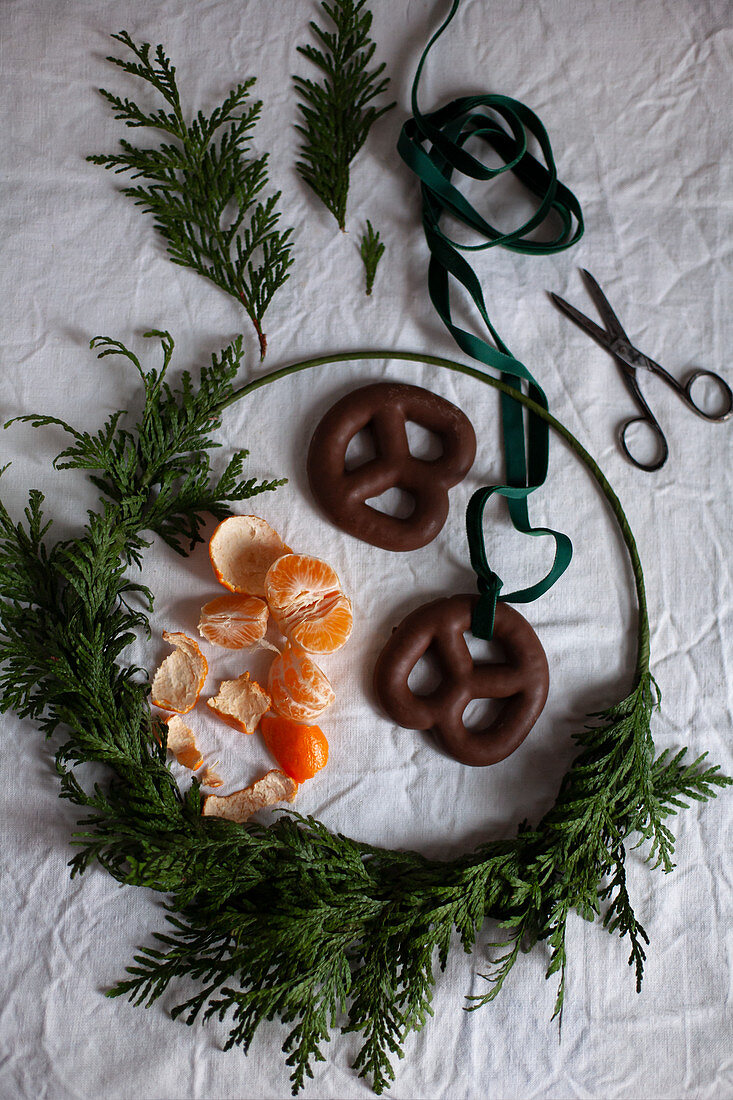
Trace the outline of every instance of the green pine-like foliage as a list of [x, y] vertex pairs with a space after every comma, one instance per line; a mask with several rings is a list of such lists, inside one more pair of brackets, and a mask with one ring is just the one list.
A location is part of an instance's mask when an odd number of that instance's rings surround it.
[[[188, 372], [174, 389], [166, 378], [174, 343], [161, 331], [162, 369], [144, 370], [136, 356], [115, 339], [93, 340], [101, 356], [122, 355], [136, 368], [143, 386], [143, 410], [135, 425], [116, 412], [97, 433], [81, 432], [52, 416], [24, 417], [38, 426], [58, 425], [72, 438], [55, 463], [59, 468], [86, 470], [103, 495], [78, 536], [53, 544], [40, 493], [32, 491], [23, 521], [17, 523], [0, 503], [0, 711], [14, 710], [56, 739], [61, 795], [85, 811], [73, 837], [72, 875], [97, 862], [123, 884], [149, 887], [166, 895], [169, 923], [137, 956], [111, 994], [149, 1005], [179, 981], [195, 989], [173, 1013], [190, 1023], [202, 1016], [229, 1019], [229, 1043], [247, 1050], [263, 1020], [281, 1019], [294, 1093], [304, 1085], [335, 1027], [357, 1033], [362, 1043], [354, 1065], [379, 1094], [390, 1085], [406, 1037], [430, 1019], [433, 986], [457, 936], [467, 952], [475, 946], [487, 917], [503, 925], [506, 941], [487, 974], [488, 990], [469, 1003], [476, 1010], [498, 995], [523, 950], [544, 942], [549, 952], [548, 975], [559, 976], [556, 1011], [563, 1007], [567, 922], [575, 912], [627, 940], [639, 987], [648, 939], [634, 912], [625, 881], [628, 848], [642, 845], [652, 866], [671, 871], [675, 851], [669, 819], [692, 800], [705, 801], [730, 781], [701, 758], [687, 764], [685, 750], [655, 754], [649, 723], [659, 695], [644, 660], [632, 693], [575, 736], [580, 750], [562, 783], [555, 804], [535, 828], [524, 824], [514, 838], [491, 841], [453, 861], [433, 861], [413, 852], [391, 851], [331, 833], [320, 822], [291, 813], [266, 826], [202, 817], [198, 783], [182, 794], [166, 762], [166, 726], [151, 716], [147, 674], [124, 661], [124, 650], [147, 625], [153, 595], [128, 573], [140, 564], [152, 530], [183, 554], [198, 541], [207, 515], [224, 516], [230, 504], [279, 485], [242, 478], [245, 451], [232, 456], [221, 476], [212, 475], [209, 453], [222, 409], [238, 395], [231, 386], [242, 357], [241, 339], [214, 357], [196, 385]], [[91, 786], [75, 767], [91, 760], [108, 766], [108, 780]]]
[[236, 86], [208, 118], [200, 110], [191, 123], [186, 122], [175, 77], [175, 69], [160, 44], [151, 55], [151, 44], [136, 45], [126, 31], [111, 36], [132, 52], [134, 61], [110, 56], [108, 61], [154, 88], [168, 107], [147, 111], [131, 100], [100, 89], [119, 119], [129, 127], [162, 131], [166, 139], [156, 148], [139, 148], [123, 138], [120, 153], [91, 155], [87, 159], [116, 173], [127, 172], [142, 182], [123, 188], [123, 193], [154, 218], [155, 227], [164, 238], [172, 261], [201, 273], [242, 304], [256, 329], [262, 357], [268, 346], [262, 328], [263, 317], [276, 291], [285, 283], [292, 263], [291, 229], [278, 230], [280, 191], [261, 198], [268, 183], [267, 155], [250, 156], [248, 142], [261, 113], [262, 103], [251, 99], [254, 77]]
[[332, 29], [322, 27], [312, 20], [309, 26], [320, 45], [309, 44], [297, 47], [298, 51], [320, 69], [323, 75], [320, 82], [294, 75], [293, 80], [299, 100], [300, 122], [295, 126], [301, 137], [300, 160], [296, 163], [297, 171], [333, 215], [342, 231], [345, 226], [351, 162], [362, 147], [374, 122], [394, 106], [394, 102], [378, 106], [374, 103], [387, 89], [390, 79], [384, 75], [385, 63], [369, 68], [377, 45], [369, 37], [373, 14], [366, 8], [366, 0], [322, 0], [321, 7]]
[[360, 246], [360, 253], [365, 269], [365, 292], [367, 296], [371, 295], [378, 264], [385, 250], [385, 244], [381, 241], [379, 232], [374, 230], [371, 222], [366, 220], [366, 229], [363, 235]]

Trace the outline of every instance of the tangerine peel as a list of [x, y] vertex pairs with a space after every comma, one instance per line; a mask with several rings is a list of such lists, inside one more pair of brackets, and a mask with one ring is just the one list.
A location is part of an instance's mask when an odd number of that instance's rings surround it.
[[202, 808], [202, 816], [214, 816], [240, 823], [247, 821], [257, 811], [282, 801], [293, 802], [299, 785], [288, 775], [282, 771], [273, 769], [249, 787], [225, 796], [209, 795], [204, 800]]
[[221, 522], [215, 530], [209, 542], [209, 554], [213, 570], [218, 581], [231, 591], [254, 596], [264, 596], [264, 581], [268, 569], [277, 558], [290, 552], [277, 533], [265, 520], [253, 515], [230, 517]]
[[175, 647], [175, 651], [163, 660], [155, 674], [151, 688], [151, 702], [162, 709], [181, 714], [189, 712], [194, 706], [203, 687], [208, 671], [208, 665], [195, 640], [180, 632], [171, 632], [164, 631], [162, 636], [165, 641]]
[[218, 715], [236, 728], [249, 734], [254, 733], [263, 714], [270, 708], [271, 702], [269, 694], [255, 681], [251, 680], [249, 672], [246, 672], [234, 680], [225, 680], [220, 683], [217, 695], [207, 700], [207, 705]]

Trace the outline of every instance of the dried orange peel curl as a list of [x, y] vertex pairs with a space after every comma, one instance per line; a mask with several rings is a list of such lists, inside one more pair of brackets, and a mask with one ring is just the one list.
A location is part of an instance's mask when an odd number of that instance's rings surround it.
[[196, 743], [194, 733], [178, 714], [174, 714], [165, 722], [168, 728], [167, 743], [167, 749], [175, 758], [179, 764], [193, 771], [198, 770], [203, 762], [203, 757]]
[[151, 688], [151, 702], [162, 709], [184, 715], [194, 707], [205, 682], [208, 671], [208, 665], [195, 640], [180, 632], [170, 633], [164, 631], [162, 636], [165, 641], [175, 647], [175, 651], [164, 659], [154, 676]]
[[217, 760], [216, 764], [207, 766], [197, 777], [201, 786], [205, 786], [214, 789], [221, 787], [224, 781], [216, 770]]
[[272, 615], [282, 633], [295, 645], [312, 654], [331, 654], [347, 641], [353, 627], [353, 614], [350, 602], [343, 592], [338, 576], [331, 566], [317, 558], [292, 553], [281, 556], [270, 566], [265, 579], [265, 595]]
[[218, 581], [232, 592], [261, 597], [265, 595], [265, 576], [272, 563], [282, 556], [290, 553], [290, 549], [271, 526], [262, 518], [252, 515], [229, 517], [218, 525], [209, 541], [209, 554], [213, 570]]
[[305, 652], [286, 645], [282, 653], [275, 657], [270, 667], [268, 682], [268, 690], [271, 697], [273, 709], [280, 715], [301, 722], [307, 722], [315, 718], [334, 702], [335, 694], [330, 682], [325, 674]]
[[327, 764], [329, 752], [327, 740], [319, 727], [302, 724], [274, 714], [266, 714], [261, 721], [261, 729], [266, 746], [285, 773], [299, 784], [311, 778]]
[[249, 671], [234, 680], [221, 681], [217, 695], [207, 700], [207, 705], [220, 717], [229, 724], [246, 733], [251, 734], [255, 732], [262, 716], [270, 708], [271, 702], [269, 694], [255, 681], [251, 680]]
[[246, 822], [257, 811], [284, 801], [293, 802], [299, 786], [290, 776], [279, 770], [272, 770], [249, 787], [224, 796], [210, 795], [204, 799], [201, 816], [213, 816], [240, 823]]

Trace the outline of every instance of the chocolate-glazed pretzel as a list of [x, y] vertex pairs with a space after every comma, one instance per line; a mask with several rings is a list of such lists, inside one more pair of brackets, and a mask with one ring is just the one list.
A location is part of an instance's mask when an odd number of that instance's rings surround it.
[[[406, 617], [396, 629], [380, 654], [374, 672], [374, 689], [382, 707], [397, 724], [415, 730], [432, 730], [442, 748], [455, 759], [470, 766], [484, 766], [500, 762], [517, 749], [532, 728], [544, 707], [549, 687], [549, 672], [545, 653], [532, 627], [521, 614], [505, 603], [497, 603], [493, 639], [503, 648], [505, 659], [504, 663], [474, 662], [463, 635], [470, 631], [472, 611], [479, 597], [471, 595], [457, 595], [427, 603]], [[429, 648], [437, 658], [442, 682], [428, 695], [416, 695], [407, 684], [413, 668]], [[465, 708], [472, 699], [505, 700], [497, 717], [482, 729], [467, 729], [462, 719]]]
[[[392, 551], [410, 551], [426, 545], [439, 533], [448, 515], [448, 489], [459, 482], [471, 468], [476, 452], [476, 437], [470, 421], [454, 404], [420, 387], [396, 383], [376, 383], [357, 389], [333, 405], [316, 427], [309, 449], [307, 470], [312, 493], [324, 512], [340, 528], [366, 542]], [[408, 420], [423, 426], [440, 437], [443, 453], [433, 460], [420, 460], [410, 453], [406, 430]], [[406, 519], [387, 515], [370, 506], [366, 501], [396, 486], [412, 496], [415, 508]], [[355, 469], [347, 471], [345, 462], [348, 445], [360, 430], [368, 428], [374, 437], [376, 456]]]

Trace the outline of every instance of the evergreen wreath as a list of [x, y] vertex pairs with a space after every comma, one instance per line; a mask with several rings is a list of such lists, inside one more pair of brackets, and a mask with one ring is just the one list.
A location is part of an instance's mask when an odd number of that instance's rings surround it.
[[[198, 990], [172, 1013], [191, 1023], [200, 1015], [232, 1019], [228, 1045], [248, 1048], [260, 1023], [278, 1016], [290, 1029], [284, 1044], [295, 1094], [303, 1085], [334, 1026], [362, 1035], [355, 1066], [380, 1094], [394, 1078], [390, 1057], [401, 1053], [406, 1036], [428, 1020], [436, 966], [445, 967], [455, 929], [466, 952], [473, 948], [486, 918], [498, 921], [507, 934], [483, 995], [469, 999], [474, 1010], [497, 996], [522, 950], [547, 942], [549, 975], [559, 974], [556, 1014], [563, 1008], [567, 921], [572, 911], [627, 939], [639, 989], [648, 939], [632, 908], [626, 884], [627, 847], [645, 845], [649, 864], [668, 873], [673, 867], [674, 839], [667, 820], [691, 800], [706, 801], [731, 782], [701, 757], [687, 763], [687, 750], [655, 752], [649, 724], [659, 697], [649, 666], [649, 628], [641, 563], [620, 503], [597, 465], [571, 433], [531, 398], [471, 366], [434, 356], [386, 351], [328, 356], [293, 364], [235, 390], [232, 383], [242, 360], [241, 339], [228, 346], [201, 371], [197, 387], [187, 371], [173, 390], [166, 377], [174, 346], [168, 333], [152, 332], [161, 342], [163, 367], [146, 371], [124, 344], [104, 337], [91, 341], [101, 357], [120, 354], [133, 364], [143, 384], [144, 406], [139, 422], [126, 428], [123, 411], [113, 414], [96, 434], [80, 432], [52, 415], [22, 417], [38, 426], [59, 425], [72, 439], [56, 461], [58, 468], [85, 469], [103, 496], [79, 536], [52, 544], [40, 491], [31, 491], [24, 522], [15, 523], [0, 503], [0, 710], [34, 719], [44, 734], [64, 738], [55, 755], [62, 796], [88, 812], [73, 835], [72, 877], [97, 862], [121, 883], [148, 887], [167, 895], [168, 927], [137, 955], [127, 977], [108, 993], [150, 1005], [178, 978], [192, 978]], [[151, 530], [184, 555], [199, 540], [206, 515], [225, 516], [230, 505], [281, 484], [242, 478], [246, 451], [234, 455], [218, 479], [210, 471], [211, 434], [227, 406], [271, 382], [322, 364], [393, 358], [428, 363], [468, 375], [507, 394], [547, 422], [585, 463], [618, 520], [634, 573], [639, 612], [636, 671], [631, 692], [574, 736], [580, 751], [563, 780], [554, 806], [535, 827], [523, 824], [513, 839], [489, 841], [455, 860], [436, 862], [414, 852], [383, 849], [331, 832], [320, 821], [290, 813], [265, 826], [202, 817], [198, 782], [182, 794], [166, 762], [166, 726], [151, 715], [146, 671], [119, 662], [138, 630], [147, 630], [153, 593], [126, 574], [139, 565]], [[74, 769], [86, 761], [103, 762], [111, 772], [107, 783], [86, 787]]]

